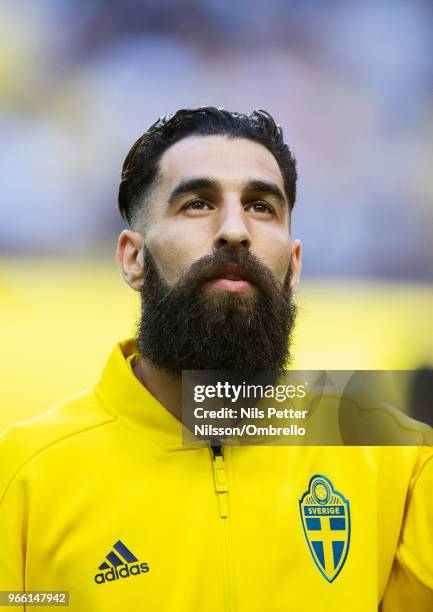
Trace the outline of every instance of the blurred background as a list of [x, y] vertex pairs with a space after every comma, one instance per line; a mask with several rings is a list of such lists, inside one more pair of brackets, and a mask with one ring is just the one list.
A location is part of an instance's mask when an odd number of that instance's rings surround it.
[[44, 410], [67, 395], [95, 381], [114, 342], [134, 332], [139, 300], [122, 282], [114, 262], [115, 239], [123, 227], [115, 207], [121, 164], [132, 142], [160, 116], [183, 107], [212, 105], [234, 110], [266, 109], [276, 118], [298, 160], [299, 194], [293, 217], [293, 235], [302, 239], [304, 247], [303, 279], [298, 298], [300, 310], [294, 350], [295, 366], [301, 369], [418, 369], [408, 393], [416, 406], [431, 415], [433, 347], [433, 6], [429, 0], [350, 1], [346, 0], [140, 0], [3, 0], [0, 4], [0, 298], [2, 306], [1, 398], [0, 427]]

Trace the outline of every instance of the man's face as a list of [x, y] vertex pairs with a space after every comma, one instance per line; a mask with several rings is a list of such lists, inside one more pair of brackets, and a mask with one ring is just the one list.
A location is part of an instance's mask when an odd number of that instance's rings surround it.
[[[143, 233], [146, 247], [152, 255], [162, 276], [172, 287], [193, 262], [226, 245], [236, 248], [245, 248], [262, 261], [281, 284], [285, 280], [292, 254], [298, 259], [299, 244], [292, 245], [289, 228], [289, 210], [284, 191], [283, 179], [278, 164], [273, 156], [264, 146], [246, 139], [230, 139], [224, 136], [193, 136], [184, 139], [170, 147], [163, 155], [160, 161], [160, 179], [151, 196]], [[220, 290], [233, 291], [249, 290], [245, 286], [226, 283]], [[295, 265], [293, 283], [297, 282], [298, 269]]]
[[300, 271], [300, 242], [290, 240], [289, 211], [280, 170], [272, 154], [263, 146], [245, 139], [232, 139], [222, 136], [187, 137], [168, 149], [160, 160], [159, 177], [137, 224], [138, 231], [125, 230], [119, 239], [118, 256], [126, 280], [134, 288], [141, 291], [142, 312], [136, 340], [141, 355], [155, 365], [178, 375], [183, 369], [256, 370], [278, 370], [283, 368], [288, 359], [288, 346], [296, 311], [292, 298], [292, 289], [297, 284]]

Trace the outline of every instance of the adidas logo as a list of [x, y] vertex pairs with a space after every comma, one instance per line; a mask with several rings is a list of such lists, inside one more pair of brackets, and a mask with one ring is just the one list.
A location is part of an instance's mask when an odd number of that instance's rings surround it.
[[94, 579], [97, 584], [101, 584], [112, 581], [148, 572], [150, 568], [147, 563], [140, 562], [134, 554], [119, 540], [113, 545], [113, 549], [106, 557], [107, 561], [105, 561], [99, 566], [98, 570], [106, 570], [96, 574]]

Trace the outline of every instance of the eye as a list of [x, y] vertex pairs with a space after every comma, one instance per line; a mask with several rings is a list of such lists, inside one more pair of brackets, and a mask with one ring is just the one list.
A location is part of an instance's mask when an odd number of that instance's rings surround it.
[[259, 213], [262, 214], [274, 214], [273, 208], [268, 204], [266, 202], [260, 201], [256, 201], [247, 205], [246, 210], [250, 208], [253, 208], [253, 212]]
[[211, 210], [212, 206], [207, 202], [204, 200], [198, 199], [191, 202], [184, 206], [182, 210], [194, 211]]

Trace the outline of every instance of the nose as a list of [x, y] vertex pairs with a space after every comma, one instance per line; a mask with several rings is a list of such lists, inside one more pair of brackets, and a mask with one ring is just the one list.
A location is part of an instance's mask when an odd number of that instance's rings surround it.
[[221, 248], [227, 246], [234, 248], [239, 248], [249, 249], [251, 246], [251, 236], [246, 222], [245, 213], [240, 202], [235, 201], [227, 204], [221, 212], [221, 219], [214, 241], [215, 248]]

